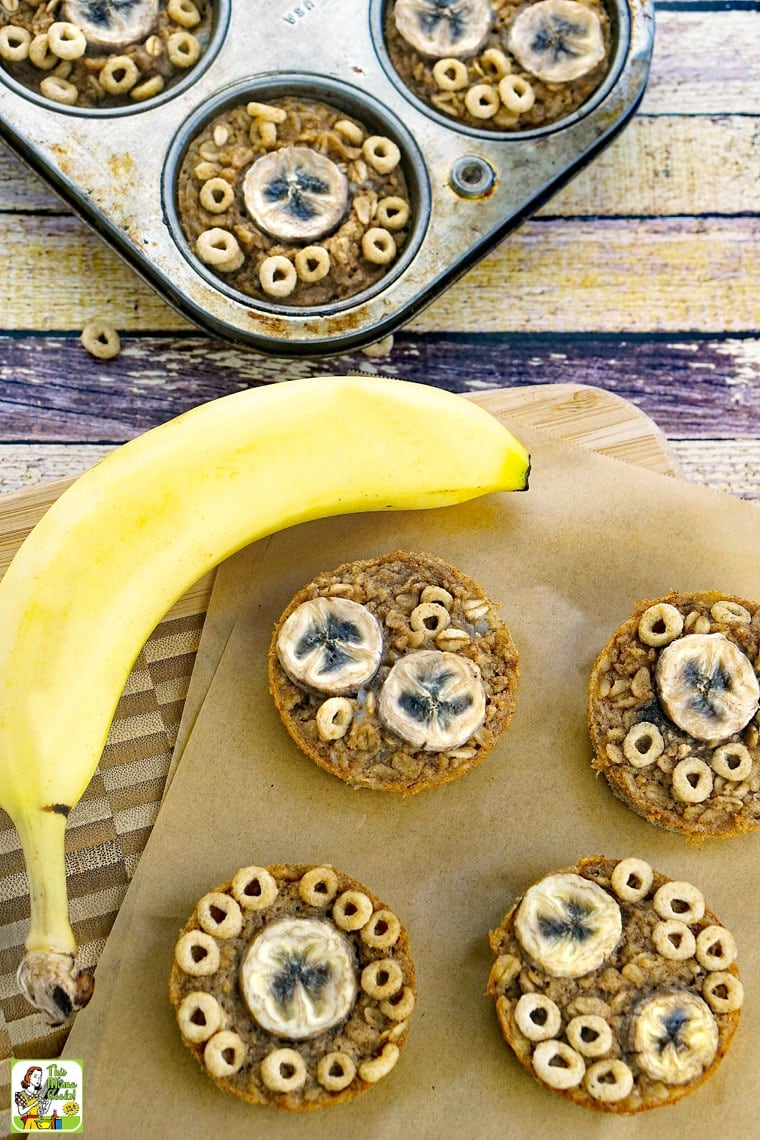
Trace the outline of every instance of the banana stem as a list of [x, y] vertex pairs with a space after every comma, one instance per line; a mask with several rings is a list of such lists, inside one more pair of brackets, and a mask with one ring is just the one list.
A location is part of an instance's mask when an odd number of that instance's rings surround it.
[[26, 862], [31, 904], [31, 923], [26, 945], [27, 952], [18, 969], [19, 986], [29, 1002], [44, 1013], [52, 1025], [60, 1024], [89, 1001], [94, 985], [91, 973], [77, 969], [75, 961], [76, 943], [68, 915], [64, 842], [67, 812], [52, 806], [18, 814], [14, 821], [20, 836]]
[[27, 952], [48, 951], [72, 954], [76, 953], [76, 942], [69, 923], [67, 897], [64, 838], [67, 819], [65, 812], [51, 808], [20, 813], [14, 821], [20, 837], [25, 858], [30, 891], [31, 911], [30, 928], [26, 943]]

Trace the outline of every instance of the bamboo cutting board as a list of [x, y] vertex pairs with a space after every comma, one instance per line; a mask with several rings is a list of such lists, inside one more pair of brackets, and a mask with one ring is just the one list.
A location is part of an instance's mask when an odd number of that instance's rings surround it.
[[[67, 830], [67, 866], [72, 920], [83, 964], [95, 966], [159, 809], [213, 583], [209, 574], [184, 596], [159, 625], [140, 654], [120, 702], [101, 763], [80, 804], [72, 811]], [[676, 473], [663, 437], [651, 420], [623, 399], [596, 388], [563, 384], [489, 390], [472, 397], [519, 434], [521, 425], [539, 428], [558, 438], [663, 473]], [[9, 1056], [45, 1058], [58, 1055], [67, 1037], [67, 1028], [51, 1030], [16, 991], [15, 972], [22, 955], [28, 920], [28, 894], [23, 861], [15, 831], [4, 815], [0, 824], [0, 1130], [9, 1104]], [[23, 539], [45, 510], [72, 480], [35, 487], [0, 499], [0, 576]]]

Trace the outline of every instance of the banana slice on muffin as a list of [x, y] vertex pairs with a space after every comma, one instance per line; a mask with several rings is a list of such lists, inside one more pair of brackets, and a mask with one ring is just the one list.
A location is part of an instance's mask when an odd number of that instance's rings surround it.
[[450, 780], [474, 768], [491, 750], [508, 725], [514, 710], [518, 680], [518, 655], [507, 625], [497, 617], [497, 608], [472, 579], [430, 555], [399, 551], [381, 558], [348, 563], [317, 577], [295, 596], [276, 624], [269, 651], [269, 682], [276, 706], [291, 737], [318, 765], [352, 785], [409, 793]]
[[547, 1088], [587, 1108], [618, 1114], [635, 1113], [675, 1102], [698, 1087], [713, 1074], [729, 1047], [740, 1017], [744, 991], [736, 967], [737, 948], [732, 935], [706, 907], [702, 892], [691, 883], [668, 879], [640, 858], [612, 859], [590, 856], [533, 884], [511, 908], [489, 938], [494, 958], [486, 992], [495, 999], [497, 1018], [504, 1037], [522, 1065]]

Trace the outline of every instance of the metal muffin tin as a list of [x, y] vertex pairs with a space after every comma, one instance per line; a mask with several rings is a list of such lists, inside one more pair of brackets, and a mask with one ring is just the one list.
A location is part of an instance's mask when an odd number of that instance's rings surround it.
[[[175, 86], [146, 103], [111, 110], [78, 108], [52, 103], [21, 86], [0, 67], [0, 132], [13, 149], [69, 203], [167, 302], [206, 332], [269, 354], [319, 356], [360, 347], [382, 338], [410, 319], [533, 212], [606, 146], [633, 114], [644, 92], [653, 47], [654, 21], [651, 0], [608, 0], [613, 26], [613, 57], [605, 80], [581, 108], [552, 126], [510, 133], [464, 126], [427, 107], [406, 87], [391, 64], [384, 43], [383, 26], [387, 0], [244, 0], [216, 0], [214, 30], [203, 59]], [[222, 108], [251, 99], [262, 101], [287, 94], [306, 95], [340, 108], [398, 143], [414, 209], [412, 229], [398, 260], [372, 290], [321, 308], [303, 308], [261, 301], [233, 290], [201, 264], [183, 237], [175, 205], [176, 177], [186, 145]]]

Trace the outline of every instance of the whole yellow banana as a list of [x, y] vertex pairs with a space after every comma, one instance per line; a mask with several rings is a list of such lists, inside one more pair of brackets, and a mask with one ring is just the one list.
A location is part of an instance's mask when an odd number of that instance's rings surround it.
[[46, 513], [18, 551], [0, 585], [0, 803], [18, 828], [26, 861], [31, 897], [31, 923], [18, 983], [29, 1000], [57, 1023], [90, 1000], [93, 978], [75, 965], [76, 943], [69, 923], [63, 835], [69, 811], [79, 800], [97, 767], [120, 694], [136, 657], [153, 628], [175, 602], [199, 577], [243, 545], [298, 522], [350, 512], [434, 507], [460, 502], [491, 491], [526, 488], [530, 461], [524, 447], [491, 415], [463, 398], [423, 385], [373, 377], [321, 377], [246, 391], [204, 404], [124, 445], [77, 480]]

